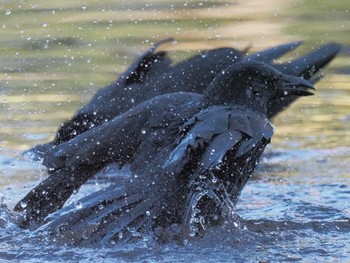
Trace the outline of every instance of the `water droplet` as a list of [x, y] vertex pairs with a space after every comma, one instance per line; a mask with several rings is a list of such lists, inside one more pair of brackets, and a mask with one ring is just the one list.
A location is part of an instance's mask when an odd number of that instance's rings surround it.
[[150, 214], [150, 211], [146, 211], [146, 215], [149, 216], [150, 216], [151, 212]]
[[205, 175], [201, 174], [199, 175], [199, 179], [203, 180], [207, 178]]
[[80, 202], [76, 202], [75, 205], [76, 209], [82, 209], [83, 208], [83, 204]]
[[104, 207], [101, 203], [98, 207], [101, 211]]
[[144, 129], [142, 129], [141, 132], [142, 134], [146, 134], [146, 130]]
[[21, 204], [20, 205], [23, 209], [27, 207], [27, 203], [23, 201], [19, 203]]

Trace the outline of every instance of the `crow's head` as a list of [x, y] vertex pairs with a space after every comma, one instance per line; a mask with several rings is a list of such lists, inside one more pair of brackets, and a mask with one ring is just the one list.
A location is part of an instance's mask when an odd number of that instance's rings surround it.
[[292, 95], [297, 96], [304, 96], [313, 95], [308, 89], [315, 89], [310, 82], [301, 78], [281, 73], [272, 67], [264, 63], [258, 62], [244, 62], [234, 64], [222, 71], [213, 81], [203, 95], [205, 103], [209, 105], [229, 105], [238, 104], [266, 113], [267, 109], [267, 104], [274, 99], [278, 97], [283, 97]]

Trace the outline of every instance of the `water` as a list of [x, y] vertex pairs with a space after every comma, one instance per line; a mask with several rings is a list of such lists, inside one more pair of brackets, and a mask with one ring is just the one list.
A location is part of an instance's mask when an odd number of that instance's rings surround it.
[[[1, 35], [0, 68], [0, 259], [32, 262], [55, 261], [78, 261], [197, 262], [296, 261], [311, 262], [350, 261], [350, 225], [350, 199], [350, 99], [349, 18], [349, 9], [346, 0], [338, 1], [270, 1], [266, 4], [256, 0], [238, 2], [206, 1], [177, 1], [173, 3], [165, 0], [148, 2], [100, 1], [71, 2], [25, 1], [17, 2], [7, 1], [0, 3], [0, 29]], [[168, 37], [174, 37], [179, 42], [165, 46], [175, 60], [184, 59], [200, 49], [230, 46], [243, 49], [252, 44], [252, 51], [295, 40], [306, 40], [305, 44], [285, 60], [302, 54], [326, 42], [336, 41], [344, 45], [343, 51], [325, 72], [325, 78], [318, 83], [316, 96], [301, 99], [274, 120], [276, 132], [264, 158], [253, 178], [244, 189], [237, 206], [237, 212], [241, 218], [240, 225], [226, 224], [222, 227], [210, 229], [205, 237], [182, 246], [175, 243], [159, 244], [150, 239], [134, 244], [101, 248], [79, 248], [54, 244], [46, 236], [36, 237], [32, 232], [19, 229], [16, 224], [16, 215], [10, 210], [28, 191], [46, 176], [45, 167], [24, 160], [20, 153], [34, 145], [51, 140], [59, 124], [87, 102], [94, 91], [116, 79], [138, 54], [149, 47], [150, 43]], [[69, 201], [73, 202], [86, 193], [105, 185], [94, 181]]]

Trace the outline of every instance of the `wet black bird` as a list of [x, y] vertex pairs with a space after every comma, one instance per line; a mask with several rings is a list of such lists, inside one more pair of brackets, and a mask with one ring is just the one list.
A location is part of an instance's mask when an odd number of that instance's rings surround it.
[[183, 91], [186, 92], [194, 92], [202, 94], [209, 84], [217, 74], [233, 63], [252, 60], [268, 63], [272, 63], [276, 59], [299, 46], [302, 42], [294, 42], [278, 46], [246, 56], [245, 52], [239, 51], [232, 48], [221, 48], [205, 51], [184, 61], [174, 65], [165, 51], [156, 52], [156, 48], [160, 45], [166, 42], [173, 41], [172, 39], [166, 39], [157, 43], [138, 58], [119, 79], [106, 87], [98, 91], [88, 104], [78, 111], [71, 120], [64, 122], [59, 129], [53, 142], [47, 144], [39, 145], [28, 151], [28, 153], [35, 153], [36, 159], [45, 158], [45, 153], [50, 146], [57, 145], [103, 123], [124, 112], [142, 102], [155, 96], [167, 93]]
[[120, 185], [113, 185], [81, 200], [82, 206], [79, 210], [72, 206], [59, 210], [59, 216], [42, 227], [47, 230], [60, 232], [77, 244], [100, 242], [108, 242], [113, 239], [128, 238], [132, 236], [138, 231], [145, 231], [150, 227], [166, 227], [175, 223], [182, 225], [182, 232], [190, 236], [200, 233], [204, 225], [209, 225], [222, 215], [224, 211], [231, 211], [243, 187], [252, 173], [265, 147], [270, 141], [274, 129], [266, 115], [268, 103], [277, 97], [311, 95], [308, 89], [313, 88], [311, 83], [301, 78], [283, 74], [263, 63], [255, 62], [243, 62], [232, 65], [219, 74], [202, 95], [184, 92], [161, 95], [142, 103], [128, 111], [103, 124], [59, 145], [53, 149], [47, 162], [51, 175], [32, 190], [15, 207], [15, 211], [24, 211], [23, 227], [34, 222], [40, 224], [47, 215], [61, 208], [68, 197], [99, 170], [113, 162], [121, 166], [129, 165], [133, 181]]

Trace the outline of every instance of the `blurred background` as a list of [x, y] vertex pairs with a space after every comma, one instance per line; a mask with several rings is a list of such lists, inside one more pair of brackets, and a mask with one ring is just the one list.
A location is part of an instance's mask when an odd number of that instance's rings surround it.
[[[45, 168], [23, 161], [20, 153], [34, 145], [52, 140], [59, 125], [71, 116], [92, 97], [95, 91], [117, 79], [133, 60], [154, 43], [164, 38], [173, 37], [177, 42], [162, 45], [161, 49], [168, 50], [172, 59], [176, 62], [196, 54], [200, 50], [226, 46], [243, 50], [250, 46], [249, 53], [289, 42], [303, 40], [304, 44], [296, 50], [282, 58], [281, 62], [298, 57], [328, 42], [337, 42], [343, 45], [342, 51], [323, 72], [325, 76], [316, 86], [316, 95], [301, 99], [273, 120], [276, 130], [272, 143], [267, 150], [273, 157], [262, 162], [262, 167], [254, 176], [255, 180], [246, 186], [238, 204], [238, 213], [245, 219], [289, 220], [295, 222], [312, 222], [319, 220], [337, 221], [350, 216], [349, 198], [350, 174], [350, 5], [348, 0], [294, 0], [188, 1], [171, 1], [167, 0], [141, 1], [68, 1], [26, 0], [18, 1], [2, 0], [0, 7], [0, 201], [11, 207], [31, 188], [45, 176]], [[261, 259], [313, 259], [321, 255], [331, 261], [340, 258], [350, 260], [349, 236], [348, 231], [318, 233], [302, 228], [292, 233], [272, 234], [254, 244], [242, 240], [240, 247], [243, 258], [251, 256], [251, 251], [260, 251], [253, 255], [257, 262]], [[213, 258], [228, 259], [231, 254], [218, 250]], [[179, 254], [167, 251], [165, 258], [170, 262]], [[83, 251], [79, 259], [97, 257]], [[191, 252], [180, 249], [185, 256], [178, 258], [183, 262]], [[153, 251], [143, 251], [143, 255], [153, 255]], [[195, 248], [192, 255], [198, 256]], [[208, 256], [199, 261], [208, 261]], [[276, 246], [276, 240], [283, 245]], [[12, 249], [17, 246], [7, 245]]]
[[[0, 148], [5, 149], [24, 150], [36, 144], [52, 139], [59, 124], [64, 120], [71, 117], [74, 112], [88, 101], [97, 89], [106, 85], [117, 78], [139, 54], [150, 47], [152, 43], [168, 37], [174, 37], [178, 43], [163, 45], [162, 49], [171, 50], [170, 54], [175, 62], [195, 54], [199, 50], [227, 46], [243, 50], [251, 46], [250, 52], [301, 39], [306, 42], [293, 53], [282, 58], [284, 61], [303, 54], [325, 43], [335, 41], [344, 45], [343, 52], [326, 70], [326, 77], [316, 86], [319, 90], [316, 96], [300, 100], [295, 107], [302, 105], [303, 114], [295, 114], [291, 111], [287, 111], [276, 119], [277, 133], [273, 141], [280, 141], [279, 133], [293, 141], [294, 136], [311, 136], [324, 147], [329, 147], [340, 134], [343, 139], [350, 139], [348, 128], [326, 141], [323, 135], [331, 130], [338, 130], [340, 124], [349, 127], [347, 123], [334, 121], [340, 119], [348, 121], [350, 94], [349, 82], [350, 64], [349, 54], [350, 8], [348, 1], [305, 0], [301, 1], [272, 0], [267, 2], [258, 0], [238, 1], [112, 1], [1, 1], [0, 6], [0, 46], [0, 105], [1, 109], [0, 122]], [[294, 133], [290, 131], [293, 127], [303, 133]], [[312, 140], [304, 143], [310, 145]], [[305, 121], [307, 125], [299, 124]]]

